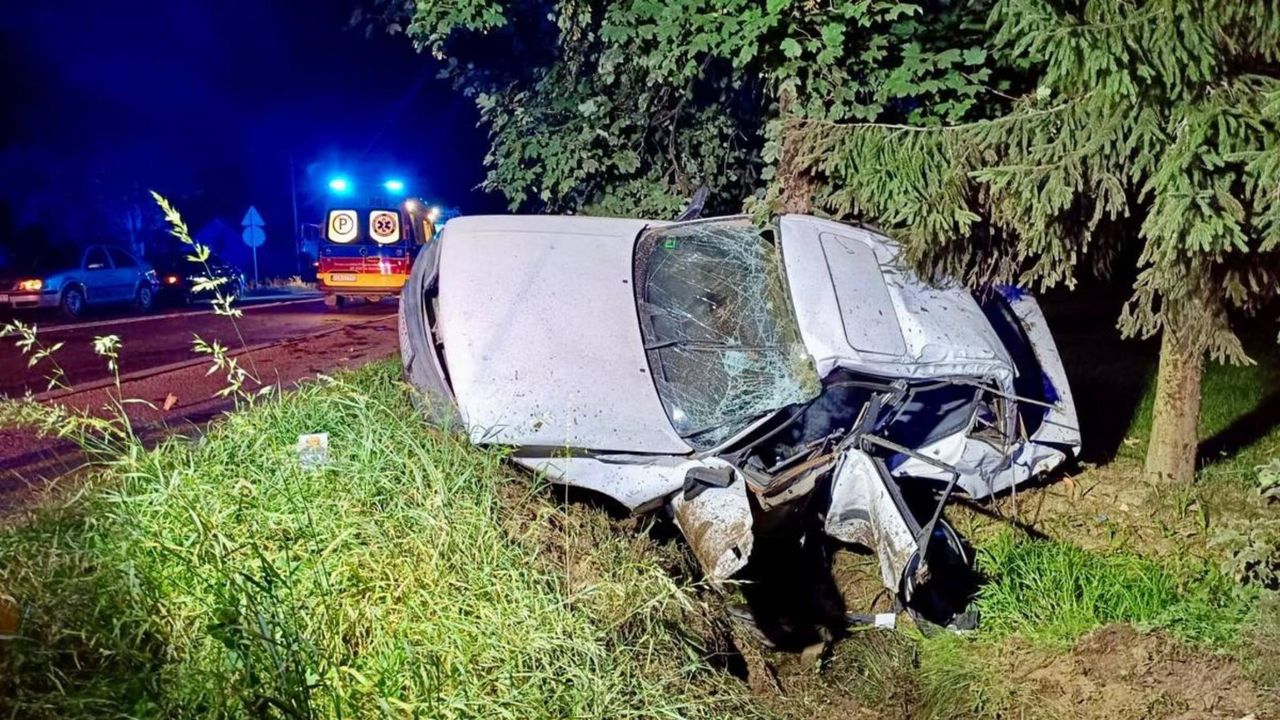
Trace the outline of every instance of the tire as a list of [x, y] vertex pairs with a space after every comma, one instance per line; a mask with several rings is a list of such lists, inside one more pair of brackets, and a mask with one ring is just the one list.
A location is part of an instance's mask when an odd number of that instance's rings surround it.
[[336, 295], [326, 295], [324, 298], [325, 305], [327, 309], [332, 310], [342, 309], [346, 303], [346, 299], [344, 296]]
[[903, 578], [900, 596], [906, 608], [923, 630], [931, 626], [968, 630], [976, 627], [977, 615], [971, 603], [977, 592], [979, 578], [973, 566], [973, 559], [963, 539], [945, 520], [939, 519], [927, 550], [931, 576], [923, 586], [916, 586], [914, 580], [915, 569], [920, 557], [914, 555]]
[[155, 290], [147, 284], [143, 284], [138, 289], [135, 296], [135, 306], [138, 311], [144, 313], [149, 312], [153, 307], [155, 303]]
[[69, 319], [75, 319], [81, 317], [87, 305], [87, 301], [83, 289], [77, 285], [72, 285], [64, 290], [60, 302], [60, 309], [62, 314]]

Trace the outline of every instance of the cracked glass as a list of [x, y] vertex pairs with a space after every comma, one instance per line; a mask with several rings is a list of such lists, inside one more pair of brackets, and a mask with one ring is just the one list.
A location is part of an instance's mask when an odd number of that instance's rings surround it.
[[766, 235], [744, 218], [679, 224], [649, 231], [639, 240], [636, 256], [636, 289], [647, 355], [658, 392], [675, 430], [697, 450], [710, 449], [737, 434], [757, 419], [789, 405], [811, 401], [821, 390], [814, 364], [800, 341], [798, 328], [784, 282], [778, 250]]

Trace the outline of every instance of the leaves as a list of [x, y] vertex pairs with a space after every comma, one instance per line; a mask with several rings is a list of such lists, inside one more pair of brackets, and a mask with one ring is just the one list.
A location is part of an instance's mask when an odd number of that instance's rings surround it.
[[[999, 0], [991, 10], [992, 35], [981, 45], [956, 52], [908, 41], [882, 87], [900, 96], [937, 91], [958, 75], [985, 82], [995, 72], [1017, 80], [981, 98], [991, 115], [940, 127], [913, 113], [904, 124], [820, 122], [799, 112], [774, 131], [792, 144], [799, 169], [816, 187], [817, 206], [838, 216], [866, 216], [903, 242], [905, 255], [927, 275], [956, 277], [968, 283], [1013, 282], [1039, 287], [1073, 283], [1081, 271], [1107, 272], [1123, 251], [1138, 257], [1141, 271], [1119, 325], [1128, 335], [1149, 336], [1172, 327], [1219, 359], [1246, 360], [1228, 321], [1227, 307], [1254, 311], [1280, 290], [1280, 79], [1253, 59], [1280, 55], [1280, 9], [1264, 4], [1154, 0], [1114, 3], [1091, 0], [1067, 10], [1045, 0]], [[960, 85], [935, 113], [949, 120], [976, 112], [970, 86]]]
[[[661, 216], [678, 210], [700, 184], [713, 189], [710, 211], [737, 211], [743, 198], [753, 194], [767, 165], [765, 126], [778, 115], [785, 96], [791, 112], [830, 120], [959, 118], [972, 111], [984, 76], [952, 76], [948, 70], [966, 58], [966, 7], [934, 11], [930, 26], [920, 4], [875, 1], [823, 4], [737, 0], [628, 0], [610, 3], [503, 3], [501, 23], [478, 22], [492, 4], [483, 0], [425, 0], [382, 20], [401, 24], [419, 46], [445, 58], [448, 76], [457, 88], [474, 97], [491, 137], [486, 188], [505, 194], [513, 209], [610, 212]], [[488, 42], [503, 47], [501, 55], [483, 52]]]

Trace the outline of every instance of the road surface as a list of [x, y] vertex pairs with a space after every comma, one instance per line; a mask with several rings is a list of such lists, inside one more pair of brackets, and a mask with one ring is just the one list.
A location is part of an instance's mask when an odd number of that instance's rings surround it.
[[[196, 432], [210, 419], [233, 407], [233, 401], [216, 395], [226, 382], [223, 374], [209, 374], [209, 359], [192, 351], [192, 338], [196, 333], [209, 342], [217, 340], [234, 352], [240, 365], [252, 370], [261, 383], [286, 389], [307, 378], [393, 356], [399, 346], [394, 302], [356, 306], [342, 311], [328, 311], [319, 297], [244, 305], [244, 316], [234, 323], [205, 309], [131, 317], [114, 317], [70, 323], [40, 325], [39, 336], [44, 343], [65, 343], [55, 355], [70, 388], [46, 391], [48, 367], [27, 368], [27, 358], [14, 347], [12, 338], [0, 339], [0, 393], [15, 397], [31, 392], [41, 401], [97, 413], [112, 405], [116, 395], [139, 401], [126, 404], [132, 425], [145, 440], [176, 432]], [[85, 458], [72, 443], [37, 437], [31, 428], [0, 427], [0, 513], [26, 505], [32, 492], [56, 487], [58, 480], [81, 467]], [[93, 338], [109, 334], [121, 337], [119, 389], [104, 359], [93, 352]]]
[[[217, 316], [208, 308], [160, 312], [148, 315], [102, 318], [70, 323], [33, 320], [39, 328], [39, 337], [44, 344], [65, 343], [53, 357], [65, 373], [64, 382], [73, 387], [83, 387], [111, 377], [105, 359], [93, 352], [94, 337], [115, 334], [121, 339], [120, 372], [126, 376], [194, 359], [193, 338], [197, 335], [210, 342], [216, 340], [233, 349], [313, 336], [341, 326], [393, 315], [396, 309], [394, 304], [362, 305], [340, 311], [328, 311], [319, 297], [299, 299], [285, 297], [274, 301], [241, 306], [245, 315], [234, 324], [228, 318]], [[27, 360], [7, 338], [0, 341], [0, 395], [18, 397], [28, 391], [38, 394], [48, 389], [47, 377], [53, 367], [47, 363], [29, 369]], [[244, 342], [235, 331], [238, 324]]]

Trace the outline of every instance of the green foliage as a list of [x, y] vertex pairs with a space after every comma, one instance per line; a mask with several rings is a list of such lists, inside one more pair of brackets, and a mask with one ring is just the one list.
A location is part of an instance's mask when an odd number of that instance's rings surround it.
[[[21, 620], [15, 636], [0, 638], [0, 714], [17, 717], [751, 717], [753, 713], [735, 679], [706, 668], [707, 637], [697, 634], [700, 612], [688, 587], [673, 580], [660, 562], [673, 562], [641, 537], [616, 532], [601, 513], [560, 508], [513, 485], [499, 457], [427, 427], [413, 409], [396, 364], [384, 363], [342, 378], [316, 383], [222, 420], [197, 442], [174, 440], [116, 463], [65, 507], [42, 510], [31, 522], [0, 529], [0, 599], [16, 600]], [[329, 432], [329, 464], [317, 469], [302, 468], [294, 450], [298, 434]]]
[[1211, 544], [1223, 551], [1226, 557], [1222, 570], [1238, 582], [1271, 589], [1280, 588], [1280, 518], [1268, 517], [1244, 521], [1236, 521], [1214, 534]]
[[1062, 542], [1030, 541], [1006, 532], [981, 548], [978, 567], [990, 578], [977, 599], [984, 629], [996, 634], [1019, 633], [1030, 639], [1053, 643], [1067, 643], [1094, 628], [1111, 623], [1131, 623], [1144, 628], [1164, 628], [1187, 640], [1227, 646], [1235, 642], [1252, 603], [1252, 595], [1232, 583], [1229, 578], [1197, 561], [1188, 560], [1188, 567], [1171, 569], [1123, 550], [1097, 554]]
[[799, 166], [816, 177], [816, 205], [836, 215], [872, 218], [905, 243], [908, 257], [929, 274], [957, 277], [974, 284], [996, 281], [1045, 286], [1072, 282], [1082, 268], [1107, 271], [1120, 253], [1132, 248], [1142, 269], [1120, 325], [1125, 332], [1146, 337], [1172, 326], [1188, 347], [1209, 349], [1215, 357], [1242, 360], [1245, 356], [1228, 323], [1227, 308], [1254, 309], [1275, 295], [1280, 271], [1280, 84], [1274, 65], [1280, 58], [1280, 9], [1272, 3], [1201, 2], [1190, 0], [1097, 0], [1063, 5], [1040, 0], [998, 0], [990, 13], [989, 61], [1021, 78], [1017, 91], [998, 106], [1000, 117], [936, 128], [912, 124], [836, 123], [809, 116], [786, 117], [779, 133], [795, 143]]
[[1222, 566], [1223, 572], [1240, 582], [1274, 590], [1280, 588], [1280, 515], [1274, 511], [1274, 504], [1280, 501], [1280, 458], [1272, 458], [1266, 463], [1253, 468], [1256, 474], [1253, 487], [1257, 500], [1263, 508], [1257, 517], [1233, 519], [1213, 535], [1210, 545], [1218, 548], [1224, 555]]
[[937, 9], [933, 4], [879, 0], [827, 4], [785, 0], [697, 0], [546, 3], [433, 0], [411, 4], [377, 0], [358, 17], [408, 34], [419, 47], [449, 61], [447, 76], [474, 98], [491, 133], [487, 187], [505, 194], [515, 207], [663, 216], [675, 212], [700, 184], [712, 189], [715, 209], [735, 211], [764, 178], [774, 176], [778, 154], [769, 148], [762, 128], [786, 105], [790, 112], [831, 121], [888, 117], [928, 123], [968, 116], [990, 76], [985, 50], [965, 43], [979, 31], [969, 2]]
[[1280, 458], [1272, 458], [1269, 462], [1256, 468], [1257, 474], [1257, 488], [1259, 495], [1271, 502], [1280, 501]]

